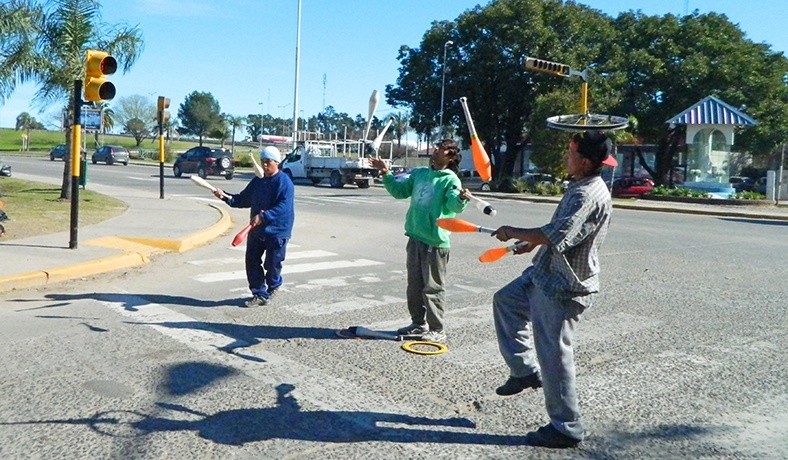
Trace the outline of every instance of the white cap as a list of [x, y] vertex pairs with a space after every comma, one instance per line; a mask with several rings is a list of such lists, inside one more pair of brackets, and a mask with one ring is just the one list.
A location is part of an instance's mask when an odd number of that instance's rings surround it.
[[275, 163], [280, 163], [281, 153], [278, 148], [272, 146], [268, 146], [261, 150], [260, 157], [261, 161], [265, 159], [271, 160], [277, 162]]

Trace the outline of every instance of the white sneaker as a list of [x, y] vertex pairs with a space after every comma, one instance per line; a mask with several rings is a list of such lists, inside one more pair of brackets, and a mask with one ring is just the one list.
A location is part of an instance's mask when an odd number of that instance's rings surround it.
[[422, 341], [438, 343], [445, 343], [447, 338], [446, 333], [442, 330], [431, 330], [422, 335], [421, 339]]

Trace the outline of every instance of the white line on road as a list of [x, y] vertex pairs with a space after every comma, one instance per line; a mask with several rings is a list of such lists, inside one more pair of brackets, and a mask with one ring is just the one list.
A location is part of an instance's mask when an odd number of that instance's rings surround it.
[[[310, 251], [287, 252], [287, 260], [292, 260], [335, 256], [338, 254], [320, 250], [312, 250]], [[193, 265], [200, 266], [223, 265], [243, 263], [243, 259], [239, 257], [233, 258], [222, 258], [204, 259], [189, 261], [188, 263]]]
[[[356, 260], [346, 260], [331, 262], [309, 263], [285, 265], [282, 273], [286, 275], [290, 274], [301, 273], [314, 271], [361, 267], [366, 266], [381, 265], [384, 263], [365, 259], [358, 259]], [[245, 271], [241, 270], [237, 271], [212, 273], [196, 276], [192, 278], [197, 281], [207, 283], [246, 279]]]

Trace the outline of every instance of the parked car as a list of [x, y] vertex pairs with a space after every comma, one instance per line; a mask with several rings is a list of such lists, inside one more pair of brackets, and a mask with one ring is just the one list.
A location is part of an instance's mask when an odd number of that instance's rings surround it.
[[0, 176], [9, 177], [11, 177], [12, 174], [10, 165], [5, 163], [0, 159]]
[[518, 180], [531, 184], [535, 185], [540, 183], [545, 184], [552, 184], [557, 182], [556, 178], [550, 174], [534, 172], [530, 172], [523, 175]]
[[130, 153], [125, 147], [113, 145], [107, 145], [96, 150], [92, 155], [91, 163], [95, 164], [100, 161], [104, 162], [108, 165], [111, 165], [116, 162], [121, 162], [124, 166], [129, 164]]
[[232, 153], [225, 149], [202, 146], [198, 146], [188, 150], [177, 158], [173, 165], [173, 173], [175, 177], [180, 177], [184, 173], [196, 173], [199, 177], [204, 178], [209, 175], [219, 175], [223, 176], [228, 180], [233, 179], [235, 161], [232, 157]]
[[737, 191], [735, 192], [753, 191], [755, 186], [755, 181], [748, 177], [733, 176], [729, 178], [730, 185]]
[[410, 176], [411, 172], [411, 168], [402, 166], [390, 166], [390, 172], [394, 175], [396, 180], [401, 181], [406, 180]]
[[654, 187], [653, 180], [646, 178], [626, 177], [622, 177], [613, 181], [611, 192], [612, 196], [617, 198], [634, 197], [639, 197], [650, 192]]
[[[64, 144], [60, 144], [52, 148], [49, 153], [51, 162], [57, 159], [61, 159], [65, 160], [66, 155], [70, 154], [70, 148]], [[81, 153], [84, 159], [85, 151], [81, 149]]]

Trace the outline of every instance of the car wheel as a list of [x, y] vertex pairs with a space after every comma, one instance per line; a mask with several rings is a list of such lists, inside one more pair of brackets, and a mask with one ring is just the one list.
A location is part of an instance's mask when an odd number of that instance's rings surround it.
[[312, 178], [311, 181], [313, 185], [317, 186], [322, 180], [323, 179], [317, 178]]
[[286, 176], [292, 181], [293, 181], [293, 177], [292, 172], [288, 169], [286, 169], [283, 171]]
[[233, 174], [227, 174], [226, 176], [225, 174], [225, 179], [228, 180], [232, 180], [233, 176]]
[[93, 164], [97, 164], [98, 160], [94, 157], [91, 159], [92, 163]]
[[490, 184], [487, 182], [483, 182], [480, 188], [480, 191], [487, 192], [489, 192], [491, 189]]
[[173, 168], [173, 175], [176, 177], [180, 177], [182, 176], [182, 172], [180, 166], [176, 165], [174, 165]]
[[368, 180], [361, 180], [356, 183], [358, 187], [358, 188], [363, 189], [369, 188], [370, 185]]
[[123, 165], [126, 166], [129, 164], [128, 160], [126, 161], [125, 162], [124, 160]]
[[200, 178], [204, 179], [207, 177], [207, 173], [204, 167], [203, 168], [202, 166], [197, 169], [197, 174]]
[[52, 155], [50, 155], [50, 161], [54, 161], [55, 159], [56, 158]]
[[230, 157], [224, 157], [220, 160], [220, 164], [223, 169], [226, 169], [230, 167], [231, 166], [231, 162], [229, 158]]
[[339, 171], [333, 171], [330, 177], [330, 184], [332, 188], [341, 188], [345, 185], [342, 181], [342, 177]]
[[113, 165], [114, 161], [112, 157], [108, 157], [106, 161], [106, 164], [109, 165]]

